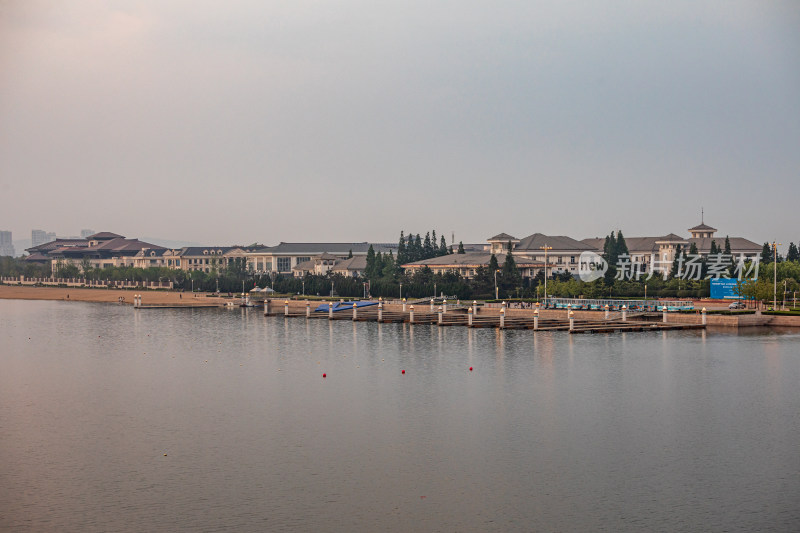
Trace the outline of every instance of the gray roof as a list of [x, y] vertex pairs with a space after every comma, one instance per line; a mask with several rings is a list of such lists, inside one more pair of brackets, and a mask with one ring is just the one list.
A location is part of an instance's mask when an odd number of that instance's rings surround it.
[[680, 242], [684, 242], [687, 240], [673, 233], [671, 233], [667, 235], [659, 238], [657, 239], [661, 242], [674, 242], [672, 241]]
[[120, 238], [125, 238], [124, 236], [120, 235], [110, 232], [99, 232], [94, 234], [87, 237], [87, 240], [108, 240]]
[[[402, 265], [404, 267], [420, 267], [424, 266], [435, 267], [454, 267], [452, 268], [486, 266], [489, 264], [492, 254], [484, 252], [474, 252], [462, 254], [452, 254], [419, 261]], [[519, 266], [526, 265], [543, 265], [543, 261], [534, 261], [530, 258], [514, 255], [514, 261]], [[506, 254], [496, 254], [495, 256], [500, 266], [504, 264]]]
[[501, 233], [497, 235], [486, 240], [489, 241], [509, 241], [509, 240], [513, 241], [517, 241], [520, 240], [506, 233]]
[[[293, 256], [302, 255], [315, 256], [323, 253], [327, 253], [340, 256], [349, 254], [352, 250], [352, 254], [367, 254], [370, 244], [369, 242], [352, 243], [290, 243], [282, 242], [275, 246], [256, 250], [260, 253], [269, 253], [279, 255], [289, 255]], [[397, 245], [387, 245], [380, 243], [373, 243], [372, 245], [375, 252], [380, 252], [385, 253], [392, 249], [396, 249]]]
[[[696, 243], [699, 253], [709, 253], [711, 244], [714, 240], [719, 248], [724, 248], [725, 238], [682, 238], [672, 233], [665, 236], [659, 237], [625, 237], [626, 244], [630, 253], [652, 253], [658, 251], [658, 247], [657, 242], [665, 242], [663, 241], [685, 243], [685, 251], [687, 251], [691, 243]], [[753, 253], [760, 252], [763, 247], [747, 239], [738, 237], [730, 237], [731, 250], [733, 254], [744, 253]], [[605, 241], [605, 238], [590, 238], [581, 240], [582, 242], [592, 247], [595, 251], [602, 252]]]
[[340, 261], [335, 264], [332, 269], [334, 271], [362, 271], [366, 269], [366, 256], [356, 256]]
[[146, 248], [142, 248], [136, 255], [136, 257], [160, 257], [171, 250], [164, 248], [152, 249]]
[[536, 233], [522, 239], [514, 248], [514, 252], [527, 251], [535, 253], [544, 253], [542, 247], [546, 245], [552, 248], [548, 253], [565, 252], [580, 252], [586, 250], [595, 250], [593, 247], [569, 237], [565, 236], [548, 236], [540, 233]]
[[58, 248], [70, 246], [88, 247], [89, 243], [87, 239], [56, 239], [56, 240], [47, 242], [37, 246], [26, 249], [29, 252], [47, 252]]
[[[738, 237], [729, 237], [729, 240], [732, 254], [736, 255], [741, 253], [750, 254], [760, 253], [763, 246], [744, 238]], [[719, 249], [724, 249], [725, 241], [725, 237], [721, 238], [694, 238], [686, 239], [691, 243], [696, 244], [699, 253], [704, 254], [710, 252], [711, 244], [713, 240]]]
[[693, 231], [712, 231], [716, 232], [718, 230], [703, 223], [699, 225], [689, 229], [688, 231], [692, 232]]
[[224, 254], [232, 250], [239, 249], [239, 247], [225, 246], [193, 246], [191, 247], [185, 247], [181, 248], [180, 253], [181, 256], [196, 256], [204, 255], [204, 251], [212, 252], [212, 250], [216, 252], [220, 251]]

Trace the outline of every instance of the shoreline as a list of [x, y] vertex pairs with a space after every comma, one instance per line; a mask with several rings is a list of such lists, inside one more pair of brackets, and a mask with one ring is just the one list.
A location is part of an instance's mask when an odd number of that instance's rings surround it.
[[[239, 305], [241, 297], [218, 297], [210, 293], [188, 293], [172, 290], [147, 290], [84, 288], [42, 287], [11, 285], [0, 285], [0, 299], [68, 301], [103, 303], [119, 303], [133, 306], [134, 294], [142, 294], [144, 306], [169, 307], [224, 307], [229, 302]], [[732, 316], [708, 314], [707, 325], [737, 328], [756, 326], [800, 328], [800, 316], [777, 316], [755, 315]], [[674, 324], [701, 324], [700, 313], [691, 314], [669, 313], [668, 322]], [[567, 320], [567, 310], [541, 310], [540, 317]], [[604, 312], [580, 310], [574, 312], [576, 319], [596, 319]], [[533, 317], [533, 311], [528, 309], [512, 309], [507, 309], [507, 317]], [[305, 300], [288, 300], [291, 312], [303, 312], [305, 308]], [[480, 313], [485, 316], [499, 315], [499, 308], [483, 308]], [[402, 305], [387, 303], [384, 308], [388, 311], [400, 311]], [[283, 314], [282, 298], [277, 298], [278, 310], [277, 314]], [[427, 311], [428, 305], [419, 305], [418, 310], [421, 314]]]
[[193, 307], [215, 305], [223, 306], [230, 301], [239, 301], [241, 298], [215, 297], [208, 297], [209, 293], [185, 293], [173, 290], [160, 290], [156, 291], [121, 289], [42, 287], [38, 287], [7, 285], [0, 285], [0, 299], [39, 300], [67, 301], [105, 303], [122, 303], [126, 305], [133, 305], [134, 294], [143, 294], [143, 305], [164, 305], [184, 307]]

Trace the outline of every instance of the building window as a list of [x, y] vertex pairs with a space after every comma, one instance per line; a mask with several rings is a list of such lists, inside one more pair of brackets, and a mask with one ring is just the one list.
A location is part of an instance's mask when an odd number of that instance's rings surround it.
[[296, 260], [296, 265], [298, 265], [304, 262], [310, 261], [312, 259], [309, 257], [297, 257]]
[[575, 256], [571, 256], [570, 258], [570, 262], [571, 264], [575, 264], [576, 263], [576, 259]]
[[280, 272], [289, 272], [291, 269], [291, 257], [277, 257], [277, 270]]

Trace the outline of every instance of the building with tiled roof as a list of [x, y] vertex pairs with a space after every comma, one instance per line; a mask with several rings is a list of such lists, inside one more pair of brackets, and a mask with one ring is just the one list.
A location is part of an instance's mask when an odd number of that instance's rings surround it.
[[453, 254], [402, 265], [406, 269], [412, 270], [428, 267], [436, 273], [456, 272], [467, 278], [472, 277], [479, 266], [488, 267], [491, 256], [494, 254], [500, 266], [504, 263], [510, 241], [515, 262], [523, 277], [534, 277], [547, 266], [547, 274], [568, 272], [577, 275], [580, 254], [588, 250], [593, 250], [591, 246], [566, 236], [551, 236], [540, 233], [535, 233], [521, 239], [517, 239], [506, 233], [501, 233], [488, 239], [488, 250], [471, 252], [463, 254]]
[[[629, 251], [631, 262], [641, 264], [640, 271], [644, 272], [649, 271], [655, 260], [655, 270], [670, 268], [679, 250], [687, 255], [693, 243], [696, 247], [699, 255], [704, 256], [710, 254], [712, 241], [720, 251], [724, 248], [726, 237], [715, 237], [716, 229], [703, 223], [688, 230], [692, 237], [684, 238], [672, 233], [659, 237], [625, 237], [625, 242]], [[732, 256], [737, 257], [753, 258], [760, 255], [762, 247], [753, 241], [740, 237], [728, 237]], [[606, 238], [596, 238], [582, 239], [583, 243], [589, 246], [598, 254], [602, 254]]]
[[349, 277], [361, 277], [366, 267], [366, 255], [355, 255], [351, 257], [343, 259], [332, 254], [324, 253], [314, 257], [310, 260], [298, 264], [291, 269], [295, 277], [302, 277], [308, 274], [313, 275], [325, 275], [329, 273], [340, 274]]
[[[493, 254], [488, 252], [470, 252], [462, 254], [452, 254], [419, 261], [402, 265], [405, 270], [412, 273], [427, 267], [435, 274], [457, 273], [463, 277], [469, 279], [474, 277], [479, 267], [487, 268]], [[523, 256], [514, 255], [514, 260], [523, 278], [534, 278], [544, 267], [544, 262]], [[501, 254], [494, 254], [500, 268], [505, 264], [506, 253]]]
[[178, 249], [164, 249], [160, 250], [146, 249], [137, 254], [136, 261], [136, 266], [141, 268], [154, 267], [165, 267], [188, 271], [200, 271], [208, 273], [212, 271], [220, 271], [226, 269], [237, 260], [241, 261], [245, 266], [246, 261], [244, 248], [236, 246], [191, 246]]
[[248, 269], [252, 272], [257, 273], [296, 274], [295, 267], [311, 261], [322, 254], [328, 254], [342, 261], [350, 256], [366, 256], [371, 245], [375, 252], [397, 254], [397, 244], [375, 243], [362, 242], [358, 243], [290, 243], [282, 242], [277, 245], [247, 252]]

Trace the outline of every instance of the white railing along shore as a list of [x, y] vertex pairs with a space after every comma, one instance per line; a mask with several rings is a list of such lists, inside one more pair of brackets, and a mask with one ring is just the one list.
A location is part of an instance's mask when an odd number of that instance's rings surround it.
[[172, 281], [150, 281], [110, 280], [94, 280], [82, 278], [45, 278], [18, 276], [4, 276], [0, 278], [0, 283], [8, 285], [37, 286], [57, 286], [76, 287], [99, 288], [119, 288], [142, 289], [174, 289]]

